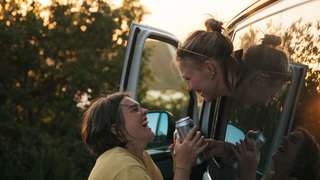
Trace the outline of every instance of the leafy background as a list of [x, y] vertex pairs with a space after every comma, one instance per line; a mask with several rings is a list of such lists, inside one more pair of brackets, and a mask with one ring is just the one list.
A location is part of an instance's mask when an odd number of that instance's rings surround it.
[[[136, 0], [124, 0], [122, 7], [112, 8], [107, 2], [99, 0], [92, 0], [77, 4], [53, 2], [51, 6], [41, 7], [39, 3], [32, 1], [31, 4], [21, 0], [0, 0], [0, 100], [0, 179], [49, 179], [87, 179], [96, 159], [93, 155], [90, 155], [81, 139], [80, 131], [81, 117], [91, 99], [104, 92], [113, 92], [117, 91], [126, 43], [131, 22], [141, 22], [145, 15], [150, 13]], [[285, 42], [282, 50], [289, 53], [290, 60], [305, 63], [319, 63], [319, 46], [320, 38], [310, 32], [310, 26], [315, 27], [319, 31], [319, 22], [302, 24], [300, 19], [284, 31]], [[305, 127], [314, 134], [320, 143], [320, 135], [318, 131], [320, 115], [319, 107], [319, 70], [310, 68], [303, 90], [296, 116], [296, 125]], [[150, 109], [165, 108], [168, 102], [158, 99], [160, 105], [156, 107], [153, 103], [155, 99], [142, 102], [143, 107]], [[243, 37], [244, 47], [256, 42], [254, 29]], [[183, 102], [178, 99], [171, 103], [173, 115], [179, 117], [181, 109], [179, 105]], [[138, 99], [144, 99], [148, 88], [141, 88], [138, 95]], [[139, 79], [150, 79], [147, 68]], [[148, 50], [143, 57], [147, 59]], [[275, 102], [273, 106], [280, 106]]]
[[111, 8], [107, 2], [99, 0], [85, 1], [81, 4], [62, 3], [54, 2], [48, 7], [41, 7], [38, 2], [16, 1], [12, 0], [8, 1], [1, 0], [0, 15], [0, 109], [0, 179], [87, 179], [90, 172], [95, 162], [96, 157], [90, 155], [81, 139], [80, 131], [81, 117], [90, 100], [97, 95], [107, 91], [113, 92], [117, 91], [126, 43], [131, 22], [140, 22], [148, 12], [137, 0], [125, 0], [120, 8]]

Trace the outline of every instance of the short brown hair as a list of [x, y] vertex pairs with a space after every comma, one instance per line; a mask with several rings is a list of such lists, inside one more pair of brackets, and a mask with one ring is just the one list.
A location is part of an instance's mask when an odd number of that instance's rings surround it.
[[[86, 111], [83, 116], [82, 126], [81, 135], [82, 133], [82, 138], [90, 152], [95, 155], [99, 156], [108, 150], [114, 147], [118, 146], [122, 147], [126, 147], [127, 142], [129, 142], [125, 137], [120, 135], [120, 128], [123, 127], [124, 129], [124, 121], [123, 117], [122, 110], [120, 103], [124, 97], [131, 97], [129, 93], [125, 92], [118, 92], [105, 97], [101, 97], [94, 101], [90, 107]], [[115, 125], [115, 129], [116, 135], [111, 131], [112, 125]]]

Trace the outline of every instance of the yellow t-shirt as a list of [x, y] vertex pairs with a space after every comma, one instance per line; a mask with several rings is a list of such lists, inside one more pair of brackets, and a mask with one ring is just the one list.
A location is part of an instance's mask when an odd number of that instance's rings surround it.
[[100, 155], [95, 164], [89, 176], [88, 180], [164, 180], [159, 169], [154, 163], [149, 155], [145, 150], [143, 153], [142, 162], [135, 156], [120, 147], [116, 147], [111, 149]]
[[[275, 172], [271, 171], [270, 171], [260, 180], [272, 180], [274, 178], [275, 174]], [[297, 178], [293, 177], [289, 178], [285, 180], [299, 180]]]

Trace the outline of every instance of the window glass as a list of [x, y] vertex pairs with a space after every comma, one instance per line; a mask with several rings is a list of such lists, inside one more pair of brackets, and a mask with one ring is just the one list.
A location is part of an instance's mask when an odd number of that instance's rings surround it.
[[160, 142], [164, 141], [168, 131], [168, 119], [169, 119], [167, 114], [162, 113], [160, 119], [158, 127], [156, 134], [157, 141]]
[[[319, 67], [320, 55], [319, 51], [320, 45], [319, 37], [320, 33], [320, 14], [318, 13], [319, 1], [314, 1], [285, 11], [268, 17], [256, 22], [251, 23], [246, 26], [241, 25], [241, 29], [236, 29], [234, 39], [234, 44], [235, 50], [243, 49], [243, 55], [247, 52], [248, 48], [254, 45], [261, 44], [261, 38], [265, 38], [265, 34], [272, 34], [282, 37], [283, 44], [278, 48], [286, 53], [290, 61], [307, 64], [312, 68], [307, 75], [305, 87], [302, 93], [298, 109], [295, 116], [295, 123], [293, 128], [298, 125], [304, 127], [314, 134], [317, 139], [320, 139], [319, 132], [316, 130], [319, 129], [319, 119], [311, 117], [320, 117], [311, 109], [317, 105], [311, 102], [319, 102], [319, 94], [314, 92], [319, 92]], [[265, 144], [261, 150], [261, 157], [258, 169], [259, 173], [265, 173], [264, 171], [267, 160], [273, 152], [269, 152], [276, 128], [279, 122], [287, 92], [290, 90], [290, 80], [283, 89], [279, 86], [279, 92], [276, 97], [270, 96], [270, 100], [267, 104], [267, 107], [254, 101], [242, 107], [234, 98], [232, 103], [232, 107], [230, 111], [228, 123], [234, 125], [247, 133], [250, 130], [260, 130], [266, 138]], [[267, 88], [259, 93], [256, 98], [265, 96], [267, 92]], [[254, 95], [249, 90], [249, 86], [243, 93], [244, 100], [247, 93]], [[232, 133], [231, 129], [227, 128], [226, 141]]]
[[176, 48], [172, 45], [165, 42], [160, 41], [148, 38], [145, 43], [143, 51], [139, 80], [138, 99], [142, 107], [147, 108], [149, 111], [154, 110], [162, 110], [171, 112], [176, 120], [181, 118], [187, 116], [187, 112], [189, 100], [190, 99], [189, 94], [186, 89], [186, 85], [185, 82], [181, 76], [179, 71], [172, 61], [175, 56]]
[[[245, 109], [242, 109], [237, 102], [233, 101], [229, 116], [229, 124], [232, 124], [246, 133], [250, 130], [259, 130], [265, 136], [266, 140], [264, 145], [260, 151], [260, 161], [258, 169], [259, 172], [263, 173], [266, 164], [274, 133], [276, 129], [283, 106], [284, 101], [286, 93], [283, 93], [279, 98], [273, 98], [270, 102], [267, 107], [260, 105], [255, 104]], [[237, 139], [244, 139], [241, 136]], [[228, 129], [227, 132], [228, 134]]]
[[[159, 119], [159, 116], [162, 114], [158, 113], [149, 113], [147, 116], [147, 117], [149, 121], [148, 125], [152, 130], [155, 134], [156, 133]], [[150, 141], [152, 142], [156, 141], [154, 140], [154, 139]]]
[[[166, 111], [171, 113], [176, 121], [177, 120], [187, 116], [190, 97], [186, 89], [186, 84], [179, 71], [178, 67], [171, 61], [175, 58], [176, 47], [168, 43], [154, 39], [148, 38], [144, 44], [141, 64], [140, 68], [140, 72], [138, 94], [138, 101], [141, 107], [148, 109], [150, 111], [154, 110], [157, 111]], [[149, 121], [149, 125], [155, 133], [155, 138], [149, 142], [153, 144], [148, 145], [147, 149], [158, 147], [157, 142], [161, 146], [161, 142], [166, 138], [168, 129], [168, 119], [169, 119], [165, 113], [150, 113], [150, 115], [154, 114], [158, 115], [162, 114], [161, 117], [148, 117]]]

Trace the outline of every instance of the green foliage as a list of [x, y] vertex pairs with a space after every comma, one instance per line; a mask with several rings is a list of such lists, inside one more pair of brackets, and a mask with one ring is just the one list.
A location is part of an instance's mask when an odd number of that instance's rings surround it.
[[294, 127], [299, 126], [304, 127], [314, 135], [318, 142], [320, 142], [320, 134], [318, 130], [320, 123], [320, 113], [319, 109], [320, 95], [319, 91], [320, 85], [320, 71], [318, 65], [320, 62], [320, 55], [319, 51], [320, 45], [320, 37], [319, 33], [320, 27], [319, 28], [320, 21], [303, 23], [302, 24], [302, 18], [292, 23], [291, 26], [285, 29], [284, 38], [284, 49], [289, 55], [290, 60], [296, 62], [308, 64], [310, 69], [309, 69], [302, 92], [296, 114]]
[[[87, 179], [96, 158], [90, 155], [81, 139], [80, 132], [81, 116], [91, 98], [107, 90], [116, 91], [120, 76], [121, 64], [124, 55], [129, 26], [132, 21], [140, 22], [147, 11], [135, 0], [124, 1], [124, 5], [116, 9], [112, 9], [107, 2], [100, 0], [85, 2], [79, 6], [55, 3], [49, 7], [41, 8], [39, 3], [31, 2], [25, 12], [15, 0], [8, 1], [0, 1], [2, 5], [0, 12], [0, 113], [1, 120], [0, 127], [0, 165], [2, 178], [7, 179]], [[40, 16], [44, 12], [48, 13], [47, 19]]]

